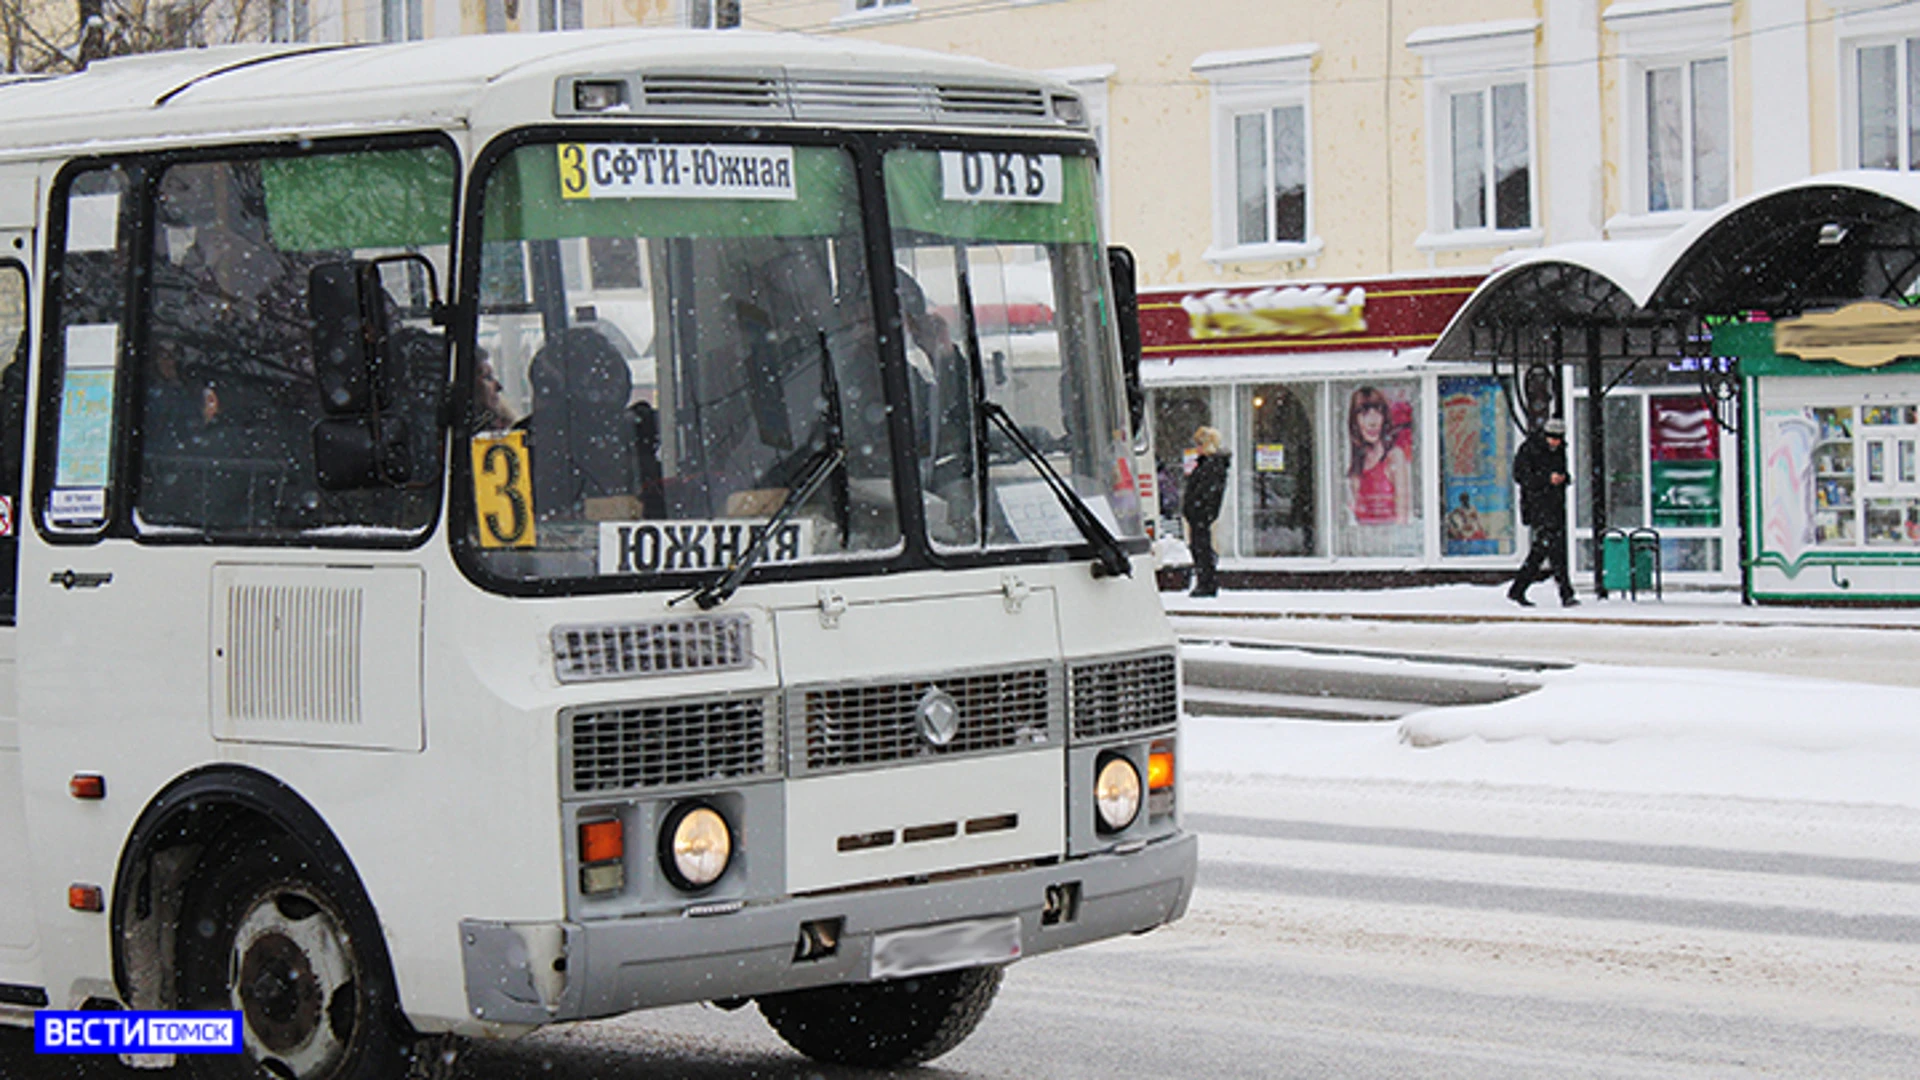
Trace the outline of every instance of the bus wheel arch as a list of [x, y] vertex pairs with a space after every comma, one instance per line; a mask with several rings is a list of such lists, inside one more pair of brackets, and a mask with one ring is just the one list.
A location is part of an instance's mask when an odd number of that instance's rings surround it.
[[[289, 1075], [340, 1080], [399, 1072], [392, 1057], [409, 1055], [413, 1034], [400, 1009], [386, 944], [370, 900], [344, 848], [312, 807], [286, 784], [257, 770], [222, 764], [180, 776], [149, 803], [128, 836], [116, 875], [111, 934], [115, 982], [124, 1001], [136, 1008], [241, 1008], [247, 1015], [248, 1054], [195, 1058], [194, 1065], [243, 1073], [270, 1042], [289, 1047], [304, 1030], [319, 1049], [290, 1055]], [[233, 988], [235, 972], [251, 976], [259, 987], [281, 982], [291, 988], [285, 999], [267, 1002]]]

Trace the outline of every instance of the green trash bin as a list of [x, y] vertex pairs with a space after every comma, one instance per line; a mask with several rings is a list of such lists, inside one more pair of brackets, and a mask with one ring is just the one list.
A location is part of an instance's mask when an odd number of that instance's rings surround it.
[[1631, 557], [1631, 547], [1627, 533], [1619, 529], [1608, 529], [1603, 532], [1601, 537], [1602, 583], [1609, 592], [1627, 592], [1633, 587], [1637, 569]]

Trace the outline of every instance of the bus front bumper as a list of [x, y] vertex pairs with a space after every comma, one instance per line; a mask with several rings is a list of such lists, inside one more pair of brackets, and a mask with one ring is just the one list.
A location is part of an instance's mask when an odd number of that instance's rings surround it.
[[[1020, 957], [1159, 927], [1183, 915], [1195, 882], [1198, 838], [1182, 833], [1125, 855], [1103, 854], [1054, 864], [934, 882], [789, 898], [700, 915], [697, 904], [685, 913], [583, 923], [514, 923], [467, 918], [461, 925], [466, 994], [472, 1019], [499, 1024], [537, 1024], [611, 1016], [645, 1008], [699, 1001], [742, 998], [820, 985], [867, 981], [884, 972], [875, 965], [874, 942], [922, 928], [980, 925], [1010, 944], [1016, 921]], [[830, 954], [800, 960], [803, 924], [837, 925], [837, 940]]]

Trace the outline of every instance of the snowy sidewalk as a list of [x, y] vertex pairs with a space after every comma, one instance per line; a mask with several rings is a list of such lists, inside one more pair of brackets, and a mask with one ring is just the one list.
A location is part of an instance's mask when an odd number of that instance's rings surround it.
[[1506, 598], [1506, 585], [1454, 585], [1388, 590], [1223, 590], [1216, 598], [1196, 599], [1174, 591], [1160, 594], [1169, 615], [1256, 619], [1358, 619], [1444, 623], [1521, 622], [1533, 623], [1782, 626], [1843, 626], [1872, 629], [1920, 630], [1920, 608], [1865, 607], [1850, 608], [1743, 606], [1736, 590], [1668, 590], [1662, 600], [1643, 592], [1637, 602], [1620, 593], [1601, 601], [1584, 591], [1576, 608], [1559, 607], [1551, 582], [1536, 584], [1530, 595], [1537, 606], [1523, 609]]
[[1666, 603], [1588, 600], [1574, 609], [1516, 609], [1497, 587], [1448, 586], [1375, 592], [1230, 592], [1206, 602], [1165, 593], [1166, 606], [1189, 651], [1212, 656], [1223, 647], [1199, 642], [1237, 639], [1323, 650], [1282, 663], [1341, 667], [1340, 648], [1354, 649], [1354, 671], [1397, 651], [1405, 674], [1444, 655], [1573, 662], [1525, 674], [1539, 689], [1505, 700], [1411, 709], [1377, 723], [1343, 723], [1253, 716], [1188, 718], [1185, 767], [1200, 780], [1276, 777], [1344, 782], [1539, 787], [1653, 795], [1689, 795], [1920, 808], [1920, 640], [1920, 611], [1751, 608], [1730, 594], [1676, 593]]

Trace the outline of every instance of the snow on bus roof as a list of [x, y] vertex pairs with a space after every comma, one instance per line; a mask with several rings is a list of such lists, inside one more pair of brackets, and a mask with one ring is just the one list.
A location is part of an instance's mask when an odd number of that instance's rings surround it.
[[572, 75], [625, 74], [650, 68], [789, 69], [839, 73], [891, 73], [916, 81], [949, 77], [1051, 87], [1052, 79], [970, 58], [854, 40], [758, 32], [623, 29], [533, 34], [474, 35], [379, 45], [239, 45], [174, 51], [101, 61], [74, 75], [0, 83], [0, 154], [75, 145], [210, 134], [465, 123], [496, 89], [522, 86], [515, 122], [551, 117], [553, 80]]

